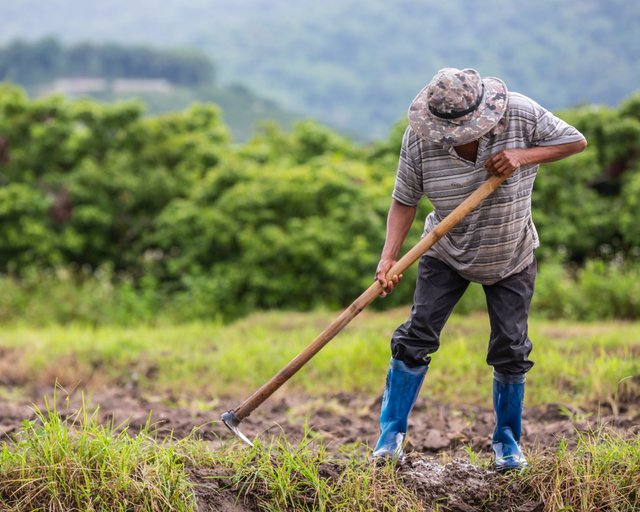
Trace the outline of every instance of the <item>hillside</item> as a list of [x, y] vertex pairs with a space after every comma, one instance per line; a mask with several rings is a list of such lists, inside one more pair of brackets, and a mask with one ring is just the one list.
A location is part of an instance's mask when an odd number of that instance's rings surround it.
[[640, 40], [640, 3], [620, 0], [545, 0], [523, 4], [502, 0], [482, 2], [419, 0], [397, 0], [392, 6], [381, 0], [330, 0], [323, 2], [272, 0], [170, 0], [160, 3], [145, 0], [107, 0], [98, 3], [75, 0], [54, 0], [44, 3], [33, 0], [0, 4], [0, 37], [4, 42], [16, 37], [35, 38], [51, 34], [69, 41], [88, 40], [111, 40], [185, 46], [204, 50], [213, 58], [222, 80], [243, 83], [259, 94], [275, 99], [288, 110], [302, 112], [365, 139], [385, 136], [391, 123], [403, 116], [409, 101], [437, 69], [446, 65], [477, 67], [484, 74], [504, 77], [511, 89], [526, 93], [555, 110], [584, 103], [616, 104], [640, 84]]
[[210, 59], [201, 52], [170, 48], [160, 49], [144, 45], [136, 45], [81, 43], [62, 45], [57, 39], [49, 37], [31, 42], [15, 40], [6, 45], [0, 45], [0, 81], [22, 85], [31, 97], [39, 97], [57, 93], [73, 98], [90, 97], [105, 102], [119, 101], [131, 98], [141, 100], [145, 105], [145, 112], [149, 115], [181, 110], [195, 102], [216, 103], [222, 110], [223, 117], [235, 139], [239, 141], [248, 140], [259, 124], [267, 120], [275, 122], [283, 128], [290, 128], [295, 116], [285, 111], [274, 102], [259, 96], [249, 89], [239, 84], [219, 85], [215, 79], [215, 68]]

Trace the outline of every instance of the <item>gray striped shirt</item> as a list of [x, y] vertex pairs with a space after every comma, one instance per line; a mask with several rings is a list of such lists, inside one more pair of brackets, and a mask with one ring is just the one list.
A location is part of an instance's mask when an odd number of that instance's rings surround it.
[[[507, 112], [496, 130], [480, 138], [476, 163], [470, 162], [459, 157], [452, 147], [445, 147], [420, 139], [409, 126], [404, 136], [394, 190], [391, 197], [403, 204], [414, 207], [425, 194], [435, 209], [425, 219], [425, 234], [431, 230], [472, 192], [490, 176], [483, 166], [489, 157], [505, 149], [556, 145], [583, 140], [581, 133], [524, 95], [510, 92]], [[523, 166], [426, 253], [444, 262], [466, 279], [484, 284], [492, 284], [522, 270], [531, 263], [534, 249], [540, 245], [531, 214], [531, 193], [539, 165]]]

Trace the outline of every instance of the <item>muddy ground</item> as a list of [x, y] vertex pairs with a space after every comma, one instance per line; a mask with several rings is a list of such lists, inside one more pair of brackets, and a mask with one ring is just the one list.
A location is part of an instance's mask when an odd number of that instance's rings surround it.
[[[496, 509], [483, 506], [497, 487], [506, 485], [504, 478], [491, 471], [469, 463], [468, 450], [488, 454], [492, 450], [490, 440], [494, 422], [493, 413], [488, 409], [472, 405], [455, 407], [420, 398], [411, 416], [407, 460], [397, 470], [407, 487], [416, 491], [428, 511], [436, 503], [444, 510], [471, 511]], [[336, 454], [336, 466], [323, 469], [328, 479], [340, 469], [339, 454], [341, 446], [355, 443], [365, 454], [376, 441], [380, 399], [339, 394], [321, 397], [289, 396], [280, 395], [271, 398], [241, 424], [241, 429], [250, 439], [258, 435], [264, 440], [283, 435], [292, 443], [302, 438], [306, 419], [309, 428], [322, 437], [329, 451]], [[169, 434], [179, 439], [191, 434], [206, 441], [213, 450], [233, 439], [219, 419], [221, 413], [240, 404], [237, 398], [225, 398], [209, 409], [201, 406], [197, 409], [178, 406], [166, 398], [136, 396], [125, 390], [110, 390], [87, 395], [90, 406], [100, 405], [99, 420], [128, 425], [131, 432], [136, 432], [147, 424], [150, 414], [153, 428], [161, 438]], [[554, 449], [562, 438], [575, 441], [578, 431], [588, 431], [604, 424], [626, 436], [640, 434], [640, 411], [625, 404], [593, 407], [585, 412], [558, 404], [551, 404], [545, 407], [525, 409], [523, 443], [525, 450]], [[219, 475], [216, 470], [192, 468], [190, 474], [195, 483], [200, 511], [242, 511], [257, 510], [255, 501], [250, 497], [239, 500], [233, 489], [225, 489], [224, 479], [210, 477]], [[0, 399], [0, 434], [4, 439], [19, 430], [24, 420], [35, 418], [29, 401]], [[543, 509], [543, 505], [534, 501], [525, 501], [514, 508], [505, 506], [504, 510], [534, 511]], [[76, 391], [71, 398], [70, 412], [79, 405], [80, 393]], [[65, 395], [58, 390], [59, 411], [64, 414]], [[40, 389], [36, 396], [52, 395]]]

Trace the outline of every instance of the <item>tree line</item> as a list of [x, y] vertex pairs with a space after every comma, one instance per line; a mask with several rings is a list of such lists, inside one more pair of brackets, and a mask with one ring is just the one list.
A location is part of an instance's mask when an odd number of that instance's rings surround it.
[[15, 41], [0, 48], [0, 81], [8, 81], [27, 86], [47, 84], [59, 77], [99, 77], [108, 79], [127, 78], [165, 79], [173, 84], [192, 87], [213, 83], [215, 76], [214, 66], [206, 55], [190, 50], [166, 49], [156, 49], [145, 46], [120, 45], [111, 43], [107, 44], [80, 43], [65, 47], [55, 38], [45, 38], [35, 42]]
[[[268, 124], [246, 144], [233, 144], [216, 105], [195, 104], [185, 111], [145, 118], [142, 107], [134, 102], [105, 105], [89, 100], [69, 101], [57, 96], [31, 101], [19, 87], [0, 85], [0, 251], [0, 274], [18, 282], [42, 282], [42, 271], [55, 281], [61, 274], [80, 281], [108, 275], [111, 283], [125, 282], [135, 290], [147, 286], [166, 297], [206, 298], [206, 310], [230, 317], [259, 308], [343, 307], [371, 283], [385, 234], [386, 216], [405, 122], [398, 123], [387, 138], [361, 146], [312, 120], [299, 123], [288, 133]], [[585, 134], [591, 144], [585, 152], [567, 160], [543, 166], [536, 181], [533, 199], [534, 220], [541, 236], [540, 266], [560, 264], [574, 273], [594, 261], [637, 268], [640, 244], [638, 213], [640, 193], [640, 94], [635, 94], [617, 108], [583, 107], [561, 114]], [[399, 288], [385, 304], [394, 305], [410, 300], [411, 286]], [[423, 228], [417, 220], [406, 243], [415, 244]], [[419, 220], [431, 210], [426, 200], [420, 205]], [[624, 317], [637, 314], [633, 303]]]

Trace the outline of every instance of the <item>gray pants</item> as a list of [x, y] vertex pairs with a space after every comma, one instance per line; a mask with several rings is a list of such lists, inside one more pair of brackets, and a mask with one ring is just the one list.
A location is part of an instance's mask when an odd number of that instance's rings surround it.
[[[453, 308], [468, 287], [469, 282], [440, 260], [424, 255], [419, 262], [418, 276], [412, 309], [408, 320], [397, 328], [391, 339], [392, 356], [411, 367], [427, 365], [432, 361], [430, 355], [438, 349], [440, 333]], [[523, 270], [492, 285], [483, 285], [491, 327], [487, 361], [498, 373], [516, 375], [524, 374], [530, 370], [534, 363], [528, 359], [532, 346], [528, 333], [528, 317], [536, 273], [536, 262], [534, 257], [533, 262]]]

